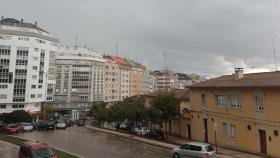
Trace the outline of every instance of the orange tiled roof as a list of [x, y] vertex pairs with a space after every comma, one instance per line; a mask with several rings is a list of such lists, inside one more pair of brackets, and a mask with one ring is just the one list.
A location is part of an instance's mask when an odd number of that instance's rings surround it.
[[117, 63], [123, 65], [127, 65], [128, 64], [125, 59], [122, 58], [117, 56], [111, 56], [112, 60], [113, 60]]
[[280, 88], [280, 72], [276, 71], [278, 72], [268, 72], [258, 73], [244, 74], [244, 77], [240, 79], [236, 80], [235, 79], [235, 75], [227, 75], [215, 78], [210, 79], [193, 85], [188, 86], [191, 88], [214, 88], [212, 87], [221, 88], [226, 87], [230, 88], [247, 87], [247, 88], [252, 87], [260, 88], [261, 87], [265, 87]]

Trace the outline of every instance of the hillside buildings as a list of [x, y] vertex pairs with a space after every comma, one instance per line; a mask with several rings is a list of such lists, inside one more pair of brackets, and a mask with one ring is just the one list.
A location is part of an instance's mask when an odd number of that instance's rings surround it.
[[38, 26], [37, 22], [33, 23], [28, 23], [24, 21], [15, 19], [2, 17], [0, 23], [0, 113], [8, 113], [17, 110], [24, 110], [32, 114], [38, 113], [41, 108], [41, 103], [47, 101], [53, 101], [53, 96], [55, 79], [54, 77], [55, 73], [54, 66], [54, 55], [57, 50], [57, 47], [59, 40]]
[[228, 148], [238, 149], [238, 150], [256, 153], [260, 153], [274, 157], [280, 157], [280, 151], [276, 149], [280, 142], [280, 138], [279, 134], [280, 128], [279, 108], [278, 104], [280, 100], [279, 96], [280, 92], [280, 72], [269, 72], [261, 73], [243, 74], [243, 69], [238, 67], [233, 75], [227, 75], [215, 78], [190, 86], [190, 97], [191, 123], [187, 125], [191, 126], [191, 139], [206, 142], [215, 143], [215, 130], [217, 133], [217, 141], [220, 146], [224, 146]]

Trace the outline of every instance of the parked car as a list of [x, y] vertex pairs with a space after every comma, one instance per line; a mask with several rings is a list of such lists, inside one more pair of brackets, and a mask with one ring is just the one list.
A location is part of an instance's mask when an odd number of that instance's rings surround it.
[[162, 139], [163, 141], [164, 137], [164, 134], [161, 130], [153, 129], [151, 130], [145, 134], [143, 135], [146, 136], [147, 136], [151, 138]]
[[38, 123], [39, 122], [31, 122], [31, 123], [33, 127], [33, 129], [37, 129]]
[[37, 129], [40, 130], [53, 130], [55, 127], [55, 125], [53, 121], [47, 121], [41, 120], [39, 121], [38, 122]]
[[85, 126], [85, 120], [78, 120], [77, 125], [78, 126]]
[[100, 123], [97, 119], [93, 119], [92, 121], [92, 125], [95, 126], [100, 126]]
[[141, 136], [146, 134], [151, 131], [149, 130], [151, 129], [148, 129], [144, 127], [140, 126], [136, 126], [133, 130], [133, 132], [137, 134], [137, 135], [141, 135]]
[[57, 120], [56, 127], [58, 129], [66, 129], [66, 122], [63, 121], [65, 120]]
[[7, 125], [3, 125], [0, 130], [2, 132], [0, 133], [13, 134], [18, 134], [19, 132], [19, 130], [17, 126], [12, 124], [5, 124]]
[[175, 158], [192, 157], [209, 158], [216, 158], [216, 151], [210, 144], [197, 142], [192, 142], [185, 144], [180, 147], [174, 148], [172, 151], [172, 157]]
[[67, 127], [71, 127], [72, 126], [71, 121], [72, 120], [67, 119], [63, 119], [63, 120], [66, 124]]
[[70, 120], [72, 126], [73, 125], [77, 125], [78, 124], [78, 120]]
[[18, 123], [18, 127], [20, 131], [33, 131], [33, 125], [31, 123], [27, 123], [21, 122], [23, 123]]
[[21, 158], [58, 158], [58, 157], [54, 151], [45, 143], [33, 142], [25, 142], [25, 143], [21, 145], [18, 153], [18, 157]]

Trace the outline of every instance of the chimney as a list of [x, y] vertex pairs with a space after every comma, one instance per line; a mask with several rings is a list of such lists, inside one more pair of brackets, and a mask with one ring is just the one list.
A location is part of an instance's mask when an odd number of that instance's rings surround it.
[[37, 21], [35, 21], [35, 26], [37, 26]]
[[21, 23], [23, 23], [23, 19], [21, 19]]
[[243, 74], [243, 68], [235, 68], [235, 80], [237, 80], [242, 79], [244, 75]]
[[4, 16], [3, 17], [2, 15], [1, 20], [4, 20]]

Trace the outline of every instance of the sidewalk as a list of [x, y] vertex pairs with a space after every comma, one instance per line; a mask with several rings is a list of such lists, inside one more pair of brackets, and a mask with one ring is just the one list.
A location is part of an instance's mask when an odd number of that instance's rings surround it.
[[[109, 129], [104, 128], [100, 128], [89, 126], [84, 126], [87, 128], [92, 129], [97, 131], [102, 132], [121, 137], [132, 140], [137, 141], [151, 145], [167, 149], [167, 150], [171, 150], [172, 149], [188, 142], [190, 141], [186, 139], [181, 139], [173, 137], [169, 137], [167, 138], [167, 142], [157, 140], [153, 140], [148, 138], [145, 138], [140, 136], [132, 135], [127, 133], [119, 132], [112, 128], [107, 128]], [[256, 155], [238, 151], [231, 150], [220, 147], [218, 149], [218, 157], [221, 158], [265, 158], [262, 156]]]

